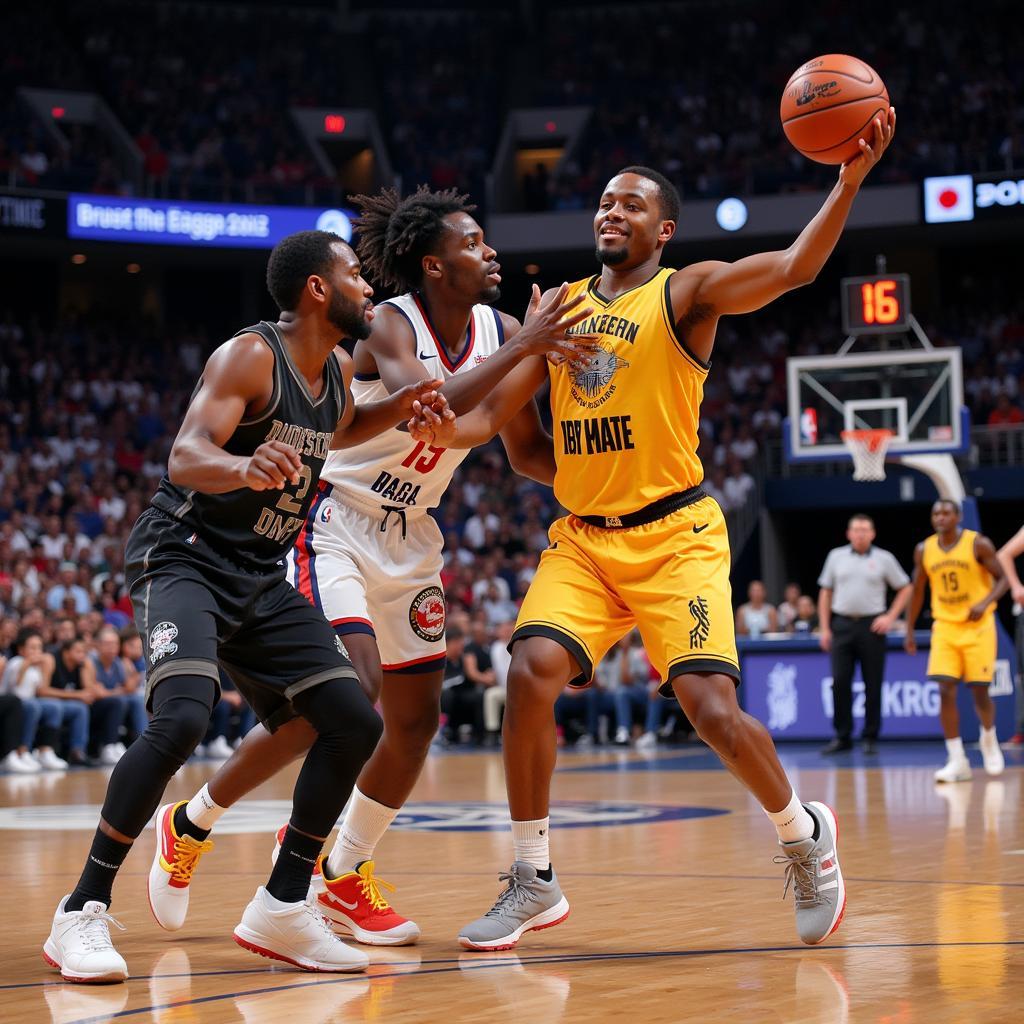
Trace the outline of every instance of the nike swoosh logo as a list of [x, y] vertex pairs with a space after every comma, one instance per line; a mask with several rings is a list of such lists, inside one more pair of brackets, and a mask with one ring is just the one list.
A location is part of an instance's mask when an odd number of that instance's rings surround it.
[[700, 526], [693, 526], [693, 534], [698, 534], [707, 528], [710, 524], [704, 524]]
[[417, 357], [422, 360], [426, 360], [427, 359], [432, 358], [431, 354], [417, 353]]
[[337, 904], [346, 909], [352, 911], [356, 910], [358, 907], [358, 903], [350, 903], [330, 893], [325, 893], [321, 897], [325, 902]]

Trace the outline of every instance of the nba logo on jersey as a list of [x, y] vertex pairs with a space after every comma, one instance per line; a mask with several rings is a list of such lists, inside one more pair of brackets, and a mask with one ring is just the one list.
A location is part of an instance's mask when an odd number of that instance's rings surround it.
[[814, 408], [808, 407], [803, 410], [800, 417], [800, 428], [801, 442], [806, 445], [813, 445], [817, 444], [818, 438], [818, 428], [817, 413]]

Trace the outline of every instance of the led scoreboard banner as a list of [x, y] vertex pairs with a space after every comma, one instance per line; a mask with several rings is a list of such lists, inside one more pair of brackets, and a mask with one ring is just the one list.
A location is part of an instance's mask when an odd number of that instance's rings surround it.
[[907, 274], [878, 274], [866, 277], [846, 278], [841, 281], [842, 320], [844, 332], [849, 336], [903, 332], [911, 329], [910, 279]]

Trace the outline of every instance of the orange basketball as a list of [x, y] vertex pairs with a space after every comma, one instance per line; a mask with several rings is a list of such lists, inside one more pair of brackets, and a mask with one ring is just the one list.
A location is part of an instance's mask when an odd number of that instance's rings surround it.
[[842, 164], [859, 154], [859, 139], [871, 140], [873, 136], [872, 120], [876, 117], [886, 118], [890, 102], [886, 88], [879, 76], [870, 66], [856, 58], [841, 54], [828, 54], [807, 62], [796, 71], [785, 86], [780, 107], [781, 120], [787, 138], [805, 157], [823, 164]]

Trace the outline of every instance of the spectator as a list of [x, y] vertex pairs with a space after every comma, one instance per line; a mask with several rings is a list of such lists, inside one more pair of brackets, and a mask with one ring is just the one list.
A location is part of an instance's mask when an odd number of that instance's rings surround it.
[[70, 608], [76, 615], [85, 615], [92, 609], [88, 591], [76, 582], [77, 568], [75, 562], [65, 561], [60, 564], [59, 577], [60, 582], [50, 590], [46, 602], [47, 607], [50, 611], [57, 612]]
[[52, 656], [45, 652], [41, 634], [32, 628], [22, 628], [15, 642], [16, 656], [9, 662], [0, 685], [0, 691], [15, 694], [23, 704], [23, 732], [17, 752], [22, 761], [28, 765], [35, 764], [37, 769], [66, 770], [69, 763], [57, 755], [55, 748], [60, 745], [61, 729], [65, 724], [69, 727], [71, 747], [81, 750], [85, 747], [88, 728], [88, 709], [84, 704], [39, 695], [48, 690], [54, 664]]
[[789, 582], [784, 589], [784, 599], [777, 608], [779, 630], [791, 632], [791, 626], [797, 616], [797, 603], [802, 592], [800, 585], [795, 582]]
[[[97, 681], [107, 695], [122, 698], [126, 716], [124, 720], [130, 729], [130, 737], [133, 741], [144, 732], [148, 722], [145, 693], [139, 689], [140, 676], [132, 664], [121, 658], [121, 638], [116, 628], [105, 624], [96, 634], [96, 651], [91, 656]], [[118, 738], [113, 744], [118, 757], [125, 753], [126, 747]]]
[[[33, 773], [39, 770], [28, 765], [18, 754], [17, 748], [20, 743], [23, 732], [23, 707], [21, 701], [12, 694], [0, 694], [0, 767], [9, 772], [20, 774]], [[0, 664], [5, 660], [0, 656]]]
[[478, 740], [492, 746], [496, 737], [491, 736], [486, 719], [487, 691], [494, 687], [496, 678], [491, 662], [487, 620], [477, 617], [470, 626], [470, 642], [466, 644], [463, 657], [463, 665], [466, 679], [480, 690], [482, 700], [481, 711], [484, 716], [483, 730]]
[[797, 614], [790, 626], [788, 631], [792, 633], [818, 633], [819, 621], [814, 601], [809, 595], [802, 595], [798, 598], [797, 607]]
[[1018, 406], [1012, 402], [1007, 392], [1003, 390], [997, 394], [995, 407], [988, 417], [987, 422], [989, 426], [996, 427], [1012, 426], [1024, 423], [1024, 414]]
[[485, 744], [491, 746], [499, 745], [500, 739], [501, 719], [506, 700], [506, 684], [511, 657], [508, 647], [515, 625], [514, 620], [507, 620], [498, 624], [495, 631], [495, 638], [490, 645], [489, 654], [492, 670], [494, 674], [494, 684], [484, 692], [484, 708]]
[[767, 601], [767, 593], [763, 581], [755, 580], [748, 585], [748, 602], [738, 608], [736, 614], [736, 634], [756, 639], [767, 633], [778, 632], [778, 618], [776, 609]]
[[[77, 636], [71, 640], [63, 642], [56, 658], [50, 685], [43, 693], [48, 696], [81, 701], [90, 705], [90, 727], [98, 738], [101, 764], [114, 765], [120, 757], [118, 742], [121, 725], [125, 719], [126, 703], [121, 696], [108, 693], [97, 681], [94, 661], [88, 656], [85, 642]], [[72, 749], [70, 763], [86, 764], [84, 750], [77, 753]]]
[[483, 700], [484, 688], [467, 677], [465, 664], [466, 640], [463, 629], [456, 625], [449, 625], [446, 634], [446, 645], [447, 660], [441, 698], [441, 708], [446, 717], [443, 736], [447, 742], [458, 743], [460, 728], [464, 725], [470, 727], [476, 743], [482, 742], [485, 730], [483, 720]]
[[753, 478], [744, 468], [737, 456], [731, 454], [727, 460], [728, 474], [723, 484], [723, 491], [725, 495], [727, 505], [730, 510], [742, 508], [748, 501], [756, 486]]
[[484, 547], [488, 531], [496, 533], [500, 528], [500, 519], [493, 511], [490, 502], [482, 499], [478, 503], [476, 510], [465, 523], [463, 534], [463, 539], [467, 547], [475, 551], [481, 551]]

